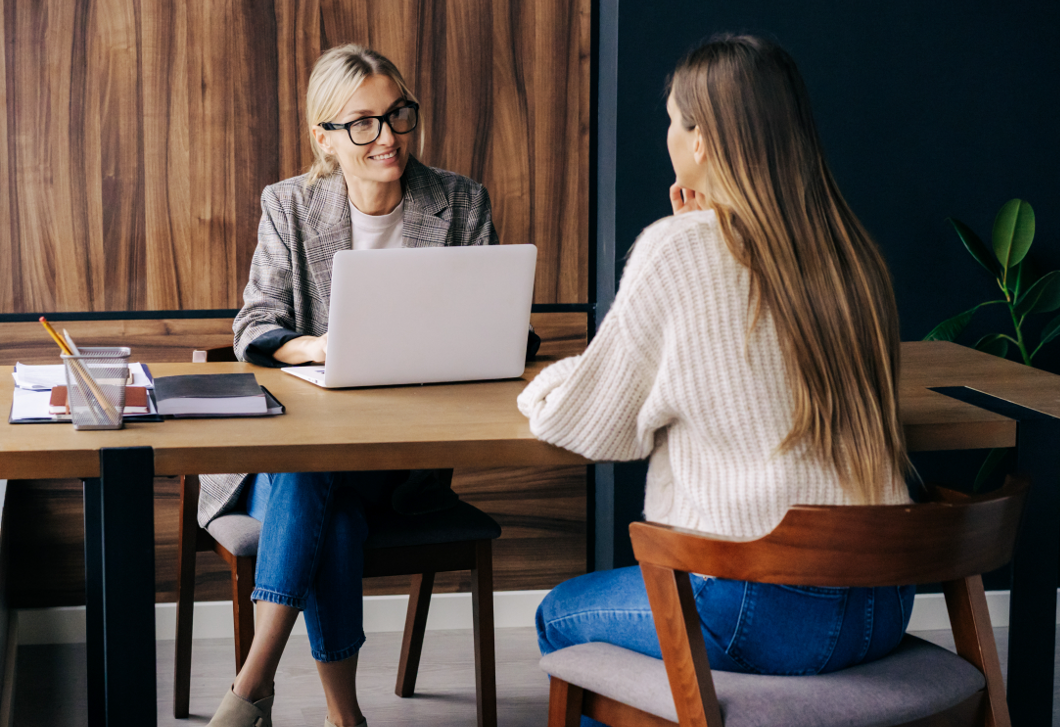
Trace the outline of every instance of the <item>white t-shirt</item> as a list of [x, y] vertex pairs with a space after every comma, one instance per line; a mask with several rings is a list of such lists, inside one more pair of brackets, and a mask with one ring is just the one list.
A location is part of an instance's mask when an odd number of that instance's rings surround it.
[[403, 201], [401, 201], [393, 211], [384, 215], [368, 215], [360, 211], [350, 202], [353, 250], [370, 249], [397, 248], [403, 247]]

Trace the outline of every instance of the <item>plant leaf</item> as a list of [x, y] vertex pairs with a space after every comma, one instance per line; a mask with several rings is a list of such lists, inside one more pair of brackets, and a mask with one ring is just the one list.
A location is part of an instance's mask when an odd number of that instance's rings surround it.
[[1060, 308], [1060, 271], [1051, 271], [1035, 282], [1017, 302], [1014, 309], [1017, 316], [1022, 316], [1033, 313], [1050, 312]]
[[980, 306], [978, 305], [944, 321], [939, 324], [926, 335], [923, 340], [952, 341], [963, 332]]
[[984, 352], [1003, 358], [1007, 355], [1009, 342], [1002, 334], [987, 334], [978, 340], [974, 345], [974, 349]]
[[968, 251], [983, 267], [995, 277], [1000, 277], [1000, 267], [993, 253], [971, 229], [961, 221], [954, 218], [947, 218]]
[[978, 492], [992, 473], [993, 473], [1010, 450], [1006, 448], [995, 448], [990, 450], [977, 475], [973, 487], [973, 491]]
[[1039, 346], [1043, 345], [1060, 335], [1060, 316], [1057, 316], [1050, 321], [1044, 328], [1042, 331]]
[[[1022, 262], [1014, 268], [1016, 276], [1016, 281], [1013, 289], [1013, 300], [1018, 300], [1023, 287], [1025, 265]], [[1028, 282], [1030, 280], [1028, 272]]]
[[993, 250], [1005, 271], [1021, 262], [1031, 246], [1035, 230], [1034, 212], [1029, 203], [1019, 199], [1012, 199], [1003, 206], [995, 218], [992, 234]]

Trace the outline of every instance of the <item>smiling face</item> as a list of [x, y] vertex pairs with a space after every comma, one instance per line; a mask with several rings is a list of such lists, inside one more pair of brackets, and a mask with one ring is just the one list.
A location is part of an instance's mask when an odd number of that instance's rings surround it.
[[[385, 190], [392, 192], [395, 184], [400, 200], [400, 180], [408, 160], [410, 146], [414, 134], [395, 134], [388, 124], [384, 123], [379, 136], [374, 142], [364, 145], [354, 145], [345, 129], [327, 131], [318, 126], [313, 127], [314, 137], [325, 153], [336, 156], [347, 183], [351, 198], [358, 207], [359, 188], [371, 197]], [[336, 116], [328, 121], [344, 123], [366, 116], [382, 116], [406, 102], [396, 83], [386, 75], [371, 75], [364, 80]]]

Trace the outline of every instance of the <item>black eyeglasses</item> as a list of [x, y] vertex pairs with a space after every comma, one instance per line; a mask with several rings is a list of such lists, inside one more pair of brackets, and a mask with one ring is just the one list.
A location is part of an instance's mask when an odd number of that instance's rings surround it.
[[407, 134], [414, 130], [418, 123], [418, 104], [414, 102], [408, 102], [403, 106], [396, 108], [381, 116], [365, 116], [346, 123], [324, 122], [319, 126], [326, 130], [336, 130], [345, 129], [352, 143], [356, 145], [367, 145], [376, 141], [381, 133], [383, 122], [387, 124], [395, 134]]

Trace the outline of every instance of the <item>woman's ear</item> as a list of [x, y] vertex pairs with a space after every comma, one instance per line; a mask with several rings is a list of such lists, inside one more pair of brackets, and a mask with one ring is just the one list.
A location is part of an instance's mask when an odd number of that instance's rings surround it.
[[694, 136], [692, 150], [694, 159], [697, 165], [701, 165], [705, 163], [707, 158], [706, 141], [698, 124], [694, 130]]
[[319, 125], [315, 125], [310, 128], [316, 142], [326, 155], [333, 155], [334, 151], [330, 142], [330, 138]]

